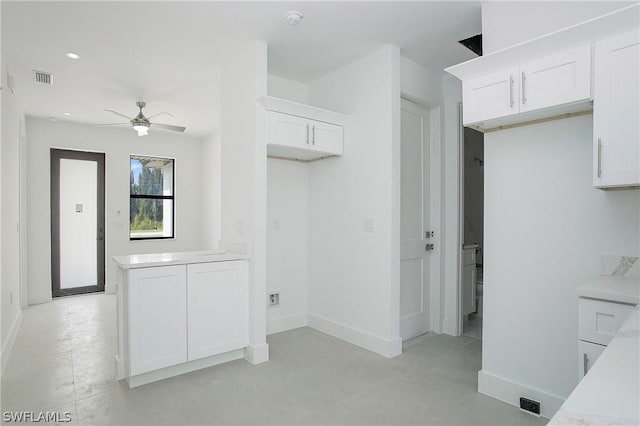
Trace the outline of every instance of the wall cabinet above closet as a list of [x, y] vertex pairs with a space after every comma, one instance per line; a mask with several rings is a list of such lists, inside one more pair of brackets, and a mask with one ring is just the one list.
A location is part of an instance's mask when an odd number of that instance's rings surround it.
[[636, 4], [618, 10], [446, 69], [462, 81], [463, 102], [463, 125], [485, 132], [525, 125], [551, 119], [593, 112], [593, 185], [598, 188], [640, 186], [640, 6]]
[[308, 162], [332, 156], [341, 156], [343, 152], [344, 128], [347, 118], [342, 114], [272, 97], [264, 97], [259, 100], [267, 111], [267, 153], [269, 157], [281, 158]]
[[463, 125], [485, 131], [503, 126], [551, 117], [564, 114], [590, 110], [591, 88], [591, 45], [586, 45], [581, 47], [525, 63], [476, 78], [463, 81]]

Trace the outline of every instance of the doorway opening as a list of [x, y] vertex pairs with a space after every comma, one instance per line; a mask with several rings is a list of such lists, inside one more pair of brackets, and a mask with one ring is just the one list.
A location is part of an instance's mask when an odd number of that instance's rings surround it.
[[470, 128], [465, 127], [462, 133], [463, 141], [461, 145], [462, 201], [462, 262], [461, 287], [462, 305], [462, 334], [474, 338], [482, 338], [483, 296], [483, 257], [484, 237], [483, 233], [484, 223], [484, 134]]
[[51, 149], [50, 155], [51, 163], [51, 254], [52, 296], [56, 297], [104, 291], [105, 281], [105, 155], [100, 153], [55, 149]]

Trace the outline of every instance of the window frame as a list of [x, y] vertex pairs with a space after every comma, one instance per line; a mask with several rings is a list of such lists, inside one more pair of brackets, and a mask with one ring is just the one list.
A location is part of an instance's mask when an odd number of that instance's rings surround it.
[[[129, 242], [136, 241], [163, 240], [175, 239], [176, 218], [175, 215], [176, 210], [175, 193], [175, 186], [176, 176], [175, 172], [176, 168], [176, 159], [171, 157], [166, 157], [153, 155], [137, 154], [129, 154], [129, 171], [131, 174], [131, 160], [137, 157], [143, 157], [164, 160], [170, 160], [172, 169], [172, 182], [171, 189], [172, 195], [153, 195], [131, 194], [131, 186], [129, 185], [129, 233]], [[134, 237], [131, 234], [131, 199], [166, 200], [172, 200], [172, 229], [171, 236]]]

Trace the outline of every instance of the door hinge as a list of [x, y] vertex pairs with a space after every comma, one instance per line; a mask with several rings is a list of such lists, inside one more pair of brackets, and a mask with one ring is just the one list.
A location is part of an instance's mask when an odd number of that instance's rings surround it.
[[425, 233], [425, 237], [426, 239], [434, 237], [434, 231], [426, 231]]
[[434, 249], [434, 244], [426, 244], [425, 249], [426, 251], [430, 251]]

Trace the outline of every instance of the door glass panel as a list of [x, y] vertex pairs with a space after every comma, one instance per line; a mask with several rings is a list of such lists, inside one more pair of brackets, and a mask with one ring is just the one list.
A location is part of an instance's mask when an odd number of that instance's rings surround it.
[[97, 285], [97, 187], [97, 162], [62, 158], [60, 162], [60, 223], [60, 288], [65, 289]]

